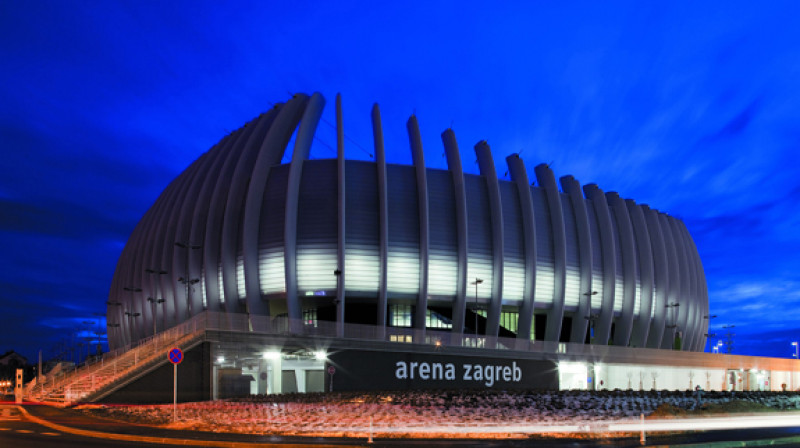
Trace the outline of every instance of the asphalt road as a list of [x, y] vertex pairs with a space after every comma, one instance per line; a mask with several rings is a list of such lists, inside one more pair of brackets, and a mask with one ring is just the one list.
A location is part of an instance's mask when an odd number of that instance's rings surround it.
[[[513, 440], [450, 440], [376, 439], [373, 444], [368, 445], [366, 439], [333, 439], [259, 436], [235, 434], [217, 434], [194, 431], [178, 431], [126, 424], [91, 418], [79, 412], [42, 406], [26, 406], [24, 413], [14, 404], [0, 404], [0, 447], [71, 447], [80, 448], [103, 447], [173, 447], [177, 444], [189, 443], [195, 446], [268, 446], [272, 445], [320, 447], [367, 446], [392, 448], [405, 447], [567, 447], [633, 447], [640, 446], [638, 438], [602, 440], [549, 440], [537, 439]], [[794, 438], [791, 442], [779, 446], [800, 446], [800, 420], [796, 427], [737, 430], [710, 431], [668, 436], [648, 436], [647, 446], [679, 446], [684, 445], [707, 446], [724, 446], [726, 442], [739, 442], [751, 440]], [[74, 430], [111, 434], [116, 438], [135, 437], [147, 437], [151, 439], [169, 438], [173, 443], [149, 443], [93, 437], [70, 433]], [[40, 424], [35, 421], [40, 419], [47, 424]]]
[[19, 448], [57, 447], [62, 448], [99, 448], [111, 446], [128, 447], [149, 447], [153, 448], [164, 447], [173, 447], [169, 445], [144, 444], [128, 442], [111, 441], [100, 438], [78, 436], [55, 430], [27, 420], [15, 406], [0, 405], [0, 447]]

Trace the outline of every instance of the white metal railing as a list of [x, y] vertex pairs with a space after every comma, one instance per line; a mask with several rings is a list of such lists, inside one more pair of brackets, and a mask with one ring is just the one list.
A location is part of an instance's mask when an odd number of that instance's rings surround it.
[[201, 314], [177, 326], [142, 341], [131, 348], [127, 347], [126, 352], [122, 349], [107, 353], [92, 363], [87, 364], [70, 373], [50, 380], [34, 387], [31, 392], [32, 396], [41, 401], [74, 402], [84, 399], [102, 388], [109, 386], [134, 373], [139, 369], [165, 357], [167, 347], [185, 345], [202, 336], [205, 329], [205, 314]]

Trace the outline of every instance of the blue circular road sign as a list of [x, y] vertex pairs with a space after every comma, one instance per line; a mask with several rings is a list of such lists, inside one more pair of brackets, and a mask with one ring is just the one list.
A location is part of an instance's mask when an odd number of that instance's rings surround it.
[[180, 348], [173, 348], [169, 350], [168, 355], [169, 361], [174, 364], [178, 364], [182, 361], [183, 357], [183, 353]]

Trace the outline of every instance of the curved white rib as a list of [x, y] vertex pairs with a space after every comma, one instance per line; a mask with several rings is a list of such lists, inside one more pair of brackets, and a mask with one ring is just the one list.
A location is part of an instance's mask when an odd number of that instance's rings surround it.
[[628, 209], [636, 242], [640, 274], [640, 311], [634, 322], [631, 339], [631, 346], [638, 347], [646, 347], [653, 312], [654, 300], [653, 294], [654, 284], [653, 255], [650, 237], [646, 224], [644, 214], [641, 207], [637, 206], [633, 200], [625, 200]]
[[486, 336], [497, 336], [499, 332], [500, 315], [502, 304], [504, 242], [502, 206], [497, 176], [490, 148], [484, 140], [474, 146], [477, 158], [480, 172], [486, 181], [491, 214], [492, 232], [493, 265], [491, 298], [487, 315]]
[[[296, 94], [279, 112], [261, 145], [250, 177], [244, 204], [244, 214], [241, 239], [242, 243], [241, 247], [243, 258], [246, 300], [248, 314], [270, 316], [269, 304], [262, 299], [259, 278], [258, 259], [259, 227], [264, 195], [271, 167], [279, 164], [293, 133], [296, 128], [309, 98], [301, 94]], [[258, 328], [251, 321], [254, 331]]]
[[519, 312], [518, 331], [517, 338], [528, 340], [533, 339], [531, 333], [535, 304], [534, 300], [537, 257], [536, 252], [536, 238], [535, 219], [529, 179], [523, 162], [517, 153], [506, 158], [511, 178], [517, 185], [520, 201], [524, 237], [525, 271], [525, 281], [522, 306]]
[[570, 342], [575, 343], [584, 343], [586, 339], [587, 329], [589, 322], [587, 318], [591, 318], [592, 278], [593, 267], [592, 260], [592, 244], [586, 204], [580, 185], [572, 176], [564, 176], [560, 179], [563, 191], [569, 195], [575, 217], [578, 242], [580, 273], [580, 293], [578, 311], [573, 315]]
[[458, 250], [457, 258], [458, 262], [456, 296], [453, 307], [452, 315], [453, 329], [454, 334], [460, 334], [464, 332], [466, 308], [468, 237], [466, 195], [461, 159], [455, 135], [453, 129], [447, 129], [441, 135], [443, 142], [448, 168], [451, 174], [453, 182], [453, 191], [456, 214], [456, 226]]
[[611, 220], [607, 202], [604, 193], [594, 184], [588, 184], [583, 187], [586, 198], [591, 201], [594, 208], [600, 235], [600, 245], [603, 263], [603, 293], [601, 309], [595, 329], [594, 344], [607, 345], [610, 337], [612, 323], [614, 315], [614, 309], [616, 278], [616, 261], [615, 242], [613, 237]]
[[415, 114], [408, 119], [407, 125], [412, 155], [412, 159], [417, 179], [417, 185], [419, 216], [419, 291], [414, 319], [414, 328], [424, 331], [426, 326], [429, 265], [428, 255], [429, 247], [429, 225], [427, 179], [424, 157], [418, 123]]
[[387, 321], [388, 307], [388, 234], [388, 206], [387, 173], [383, 133], [379, 105], [375, 103], [372, 110], [372, 121], [378, 183], [379, 211], [379, 240], [380, 274], [378, 301], [378, 313], [377, 320], [379, 331], [379, 339], [384, 339]]
[[623, 200], [614, 192], [610, 192], [606, 195], [611, 210], [614, 214], [619, 237], [617, 243], [621, 249], [623, 282], [623, 296], [622, 313], [615, 326], [614, 345], [621, 346], [628, 346], [630, 339], [633, 324], [636, 286], [636, 259], [634, 249], [633, 231], [627, 209]]

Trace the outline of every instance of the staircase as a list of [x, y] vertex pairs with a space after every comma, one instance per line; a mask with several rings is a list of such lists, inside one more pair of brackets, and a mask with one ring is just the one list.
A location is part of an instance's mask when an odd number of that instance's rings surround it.
[[185, 351], [190, 349], [203, 341], [205, 333], [205, 313], [166, 331], [144, 340], [137, 346], [120, 354], [108, 353], [100, 360], [92, 364], [86, 365], [68, 374], [37, 385], [27, 393], [30, 399], [41, 402], [52, 402], [67, 405], [83, 402], [91, 402], [102, 398], [162, 365], [168, 362], [167, 351], [173, 347], [178, 347]]

